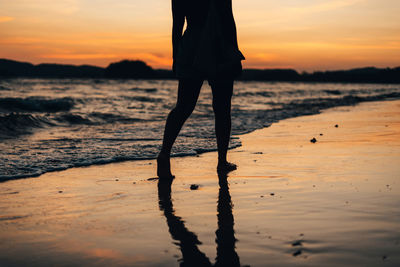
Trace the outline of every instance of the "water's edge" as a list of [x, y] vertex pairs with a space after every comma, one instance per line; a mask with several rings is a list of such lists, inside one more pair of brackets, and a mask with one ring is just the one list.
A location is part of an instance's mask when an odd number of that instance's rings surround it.
[[[231, 139], [237, 139], [240, 141], [234, 145], [230, 145], [229, 150], [241, 147], [240, 136], [248, 134], [256, 130], [262, 129], [270, 127], [273, 123], [277, 123], [287, 119], [305, 116], [316, 115], [326, 112], [330, 109], [338, 107], [349, 106], [356, 106], [359, 104], [367, 102], [375, 102], [392, 101], [399, 100], [400, 98], [396, 93], [395, 95], [391, 96], [374, 97], [362, 99], [357, 99], [360, 100], [353, 103], [338, 103], [334, 105], [313, 110], [305, 113], [295, 114], [288, 114], [289, 116], [279, 119], [261, 127], [252, 129], [246, 132], [243, 132], [239, 134], [233, 134]], [[137, 157], [133, 158], [125, 157], [121, 157], [110, 160], [103, 159], [96, 162], [77, 164], [73, 166], [63, 167], [50, 169], [40, 172], [34, 174], [24, 175], [4, 176], [0, 176], [0, 183], [1, 183], [13, 180], [35, 178], [39, 177], [44, 174], [58, 171], [62, 171], [73, 168], [77, 168], [109, 164], [121, 162], [132, 161], [136, 161], [153, 160], [157, 157]], [[195, 149], [196, 153], [176, 153], [171, 155], [171, 157], [185, 157], [194, 156], [205, 153], [209, 152], [213, 152], [217, 151], [216, 147], [215, 149]]]

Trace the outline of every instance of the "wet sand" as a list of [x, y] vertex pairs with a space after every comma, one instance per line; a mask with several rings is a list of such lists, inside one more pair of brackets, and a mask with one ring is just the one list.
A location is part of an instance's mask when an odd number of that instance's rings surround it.
[[243, 146], [229, 152], [230, 160], [238, 164], [239, 168], [227, 176], [216, 174], [216, 152], [206, 153], [196, 157], [173, 158], [172, 165], [176, 178], [172, 184], [151, 179], [155, 176], [155, 161], [137, 161], [79, 168], [45, 174], [37, 178], [9, 181], [0, 184], [0, 266], [22, 265], [27, 266], [57, 265], [62, 266], [184, 266], [290, 266], [400, 266], [400, 101], [366, 103], [353, 107], [341, 107], [328, 110], [318, 115], [306, 116], [285, 120], [266, 128], [241, 136]]

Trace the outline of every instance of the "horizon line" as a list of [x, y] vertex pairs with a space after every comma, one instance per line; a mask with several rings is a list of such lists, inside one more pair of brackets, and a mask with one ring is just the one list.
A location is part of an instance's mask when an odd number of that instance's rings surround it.
[[[113, 62], [108, 63], [106, 67], [96, 65], [88, 64], [78, 64], [56, 63], [49, 62], [35, 63], [37, 64], [27, 61], [21, 61], [13, 59], [7, 58], [0, 58], [0, 60], [5, 60], [17, 62], [30, 64], [34, 66], [43, 65], [45, 64], [52, 65], [77, 66], [75, 67], [87, 66], [105, 69], [109, 66], [114, 63], [118, 63], [124, 61], [139, 61], [143, 62], [148, 66], [155, 70], [163, 70], [172, 71], [172, 68], [169, 69], [165, 68], [155, 68], [150, 65], [145, 61], [141, 59], [123, 59]], [[372, 68], [379, 69], [395, 69], [400, 68], [400, 66], [388, 67], [390, 66], [382, 67], [378, 67], [371, 65], [363, 66], [358, 67], [337, 69], [319, 70], [315, 70], [309, 71], [303, 70], [301, 71], [297, 69], [293, 68], [243, 68], [243, 70], [294, 70], [300, 74], [303, 73], [327, 72], [344, 71]]]

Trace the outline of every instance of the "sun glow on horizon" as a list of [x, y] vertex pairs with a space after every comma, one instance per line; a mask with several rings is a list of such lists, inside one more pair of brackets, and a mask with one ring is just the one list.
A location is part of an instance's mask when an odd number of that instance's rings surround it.
[[[391, 67], [400, 65], [400, 21], [397, 16], [400, 12], [400, 2], [396, 0], [284, 0], [279, 2], [267, 0], [233, 0], [235, 17], [237, 24], [240, 48], [246, 56], [245, 68], [294, 68], [298, 70], [336, 69], [366, 66]], [[0, 0], [1, 9], [0, 14], [0, 57], [36, 63], [48, 62], [74, 64], [89, 64], [103, 66], [122, 59], [141, 59], [156, 68], [171, 68], [171, 13], [169, 0], [130, 1], [126, 0], [113, 1], [109, 0], [35, 0], [16, 0], [10, 1]]]

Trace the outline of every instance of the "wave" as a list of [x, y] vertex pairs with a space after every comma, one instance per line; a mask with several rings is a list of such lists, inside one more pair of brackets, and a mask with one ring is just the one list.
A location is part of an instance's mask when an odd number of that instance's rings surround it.
[[400, 98], [400, 92], [392, 92], [392, 93], [364, 96], [346, 95], [340, 98], [308, 98], [300, 100], [293, 101], [286, 105], [285, 104], [285, 108], [296, 108], [315, 109], [315, 108], [319, 110], [337, 106], [345, 106], [354, 105], [360, 103], [360, 102], [375, 101], [390, 99], [395, 98]]
[[83, 117], [83, 116], [75, 114], [67, 113], [65, 114], [61, 114], [53, 119], [59, 123], [64, 124], [68, 124], [72, 125], [77, 124], [88, 124], [86, 125], [94, 124], [91, 120]]
[[93, 112], [86, 115], [82, 115], [70, 113], [66, 113], [60, 114], [52, 117], [52, 121], [56, 122], [58, 126], [73, 125], [81, 125], [79, 124], [88, 125], [100, 125], [104, 124], [123, 123], [130, 123], [134, 122], [143, 121], [142, 119], [128, 117], [126, 116], [115, 114], [109, 113]]
[[3, 139], [12, 137], [16, 137], [22, 134], [26, 134], [31, 132], [33, 128], [40, 128], [51, 125], [55, 125], [49, 120], [44, 116], [25, 114], [20, 114], [12, 113], [5, 115], [0, 115], [0, 139]]
[[156, 88], [141, 88], [135, 87], [128, 90], [138, 92], [140, 92], [153, 93], [158, 91], [158, 89]]
[[[107, 128], [93, 127], [93, 133], [106, 129], [108, 130], [95, 135], [87, 134], [83, 136], [76, 134], [76, 140], [41, 140], [42, 148], [53, 148], [57, 146], [58, 150], [50, 153], [44, 152], [40, 157], [28, 155], [26, 161], [22, 159], [8, 168], [0, 166], [0, 181], [28, 177], [38, 176], [47, 172], [76, 167], [130, 160], [154, 159], [158, 150], [165, 121], [154, 119], [159, 118], [157, 114], [145, 124], [135, 124], [145, 120], [130, 117], [126, 114], [94, 112], [88, 113], [73, 113], [69, 110], [46, 114], [23, 114], [13, 113], [6, 115], [0, 115], [0, 137], [6, 135], [13, 136], [30, 131], [35, 128], [59, 126], [65, 126], [67, 131], [70, 125], [103, 125]], [[305, 115], [317, 114], [322, 110], [333, 107], [355, 105], [361, 102], [400, 99], [400, 91], [396, 89], [388, 93], [384, 90], [376, 90], [367, 95], [359, 90], [357, 95], [349, 94], [350, 91], [338, 90], [326, 90], [329, 88], [323, 88], [317, 98], [305, 93], [300, 99], [288, 101], [277, 98], [272, 100], [267, 94], [262, 95], [266, 101], [275, 101], [274, 105], [267, 105], [260, 109], [249, 109], [244, 106], [234, 106], [232, 113], [232, 134], [237, 135], [248, 133], [254, 130], [269, 126], [273, 123], [285, 119]], [[188, 122], [188, 127], [184, 128], [176, 144], [175, 156], [189, 156], [215, 150], [213, 116], [209, 114], [202, 113]], [[122, 127], [114, 132], [114, 128], [107, 126], [115, 123], [121, 123]], [[239, 146], [241, 141], [234, 139], [231, 148]], [[25, 98], [21, 100], [30, 100], [33, 98]], [[75, 100], [68, 98], [73, 104]], [[0, 98], [0, 104], [4, 99]]]
[[91, 122], [94, 123], [130, 123], [135, 122], [144, 121], [143, 119], [135, 118], [133, 118], [121, 115], [109, 113], [91, 112], [88, 117]]
[[4, 112], [44, 112], [51, 113], [63, 111], [69, 111], [74, 105], [74, 100], [68, 97], [56, 99], [49, 99], [42, 97], [38, 97], [16, 98], [9, 97], [5, 98], [0, 98], [0, 109]]
[[130, 97], [126, 97], [124, 98], [128, 99], [132, 101], [145, 102], [156, 103], [161, 102], [164, 100], [160, 98], [156, 98], [144, 96], [128, 96]]
[[276, 93], [274, 92], [265, 91], [262, 91], [258, 92], [241, 92], [235, 93], [235, 96], [240, 97], [256, 96], [267, 97], [272, 97], [276, 96]]
[[341, 91], [337, 90], [324, 90], [325, 93], [332, 95], [340, 95], [343, 93]]
[[87, 115], [82, 115], [70, 113], [59, 113], [55, 115], [50, 114], [42, 115], [34, 114], [16, 113], [12, 112], [12, 113], [0, 115], [0, 140], [4, 139], [15, 138], [21, 135], [32, 133], [35, 128], [53, 127], [58, 126], [63, 127], [77, 125], [96, 125], [113, 124], [118, 123], [122, 124], [140, 122], [145, 120], [137, 118], [133, 118], [115, 114], [107, 113], [93, 112]]
[[2, 85], [0, 85], [0, 91], [10, 91], [11, 89]]

